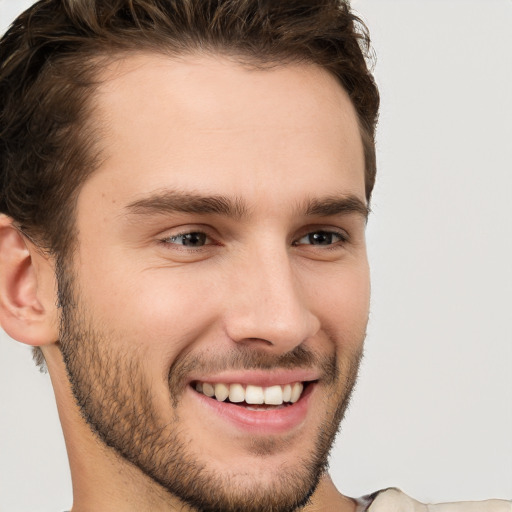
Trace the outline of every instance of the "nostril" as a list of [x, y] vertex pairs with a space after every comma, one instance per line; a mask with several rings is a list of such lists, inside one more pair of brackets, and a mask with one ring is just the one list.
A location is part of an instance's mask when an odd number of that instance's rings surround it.
[[249, 346], [252, 348], [257, 348], [266, 349], [273, 346], [275, 344], [271, 341], [263, 338], [249, 337], [250, 338], [245, 338], [233, 340], [239, 345]]

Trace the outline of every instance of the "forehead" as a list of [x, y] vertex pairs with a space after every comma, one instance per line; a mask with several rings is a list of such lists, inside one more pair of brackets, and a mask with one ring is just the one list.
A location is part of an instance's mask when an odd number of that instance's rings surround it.
[[318, 66], [304, 63], [280, 65], [263, 69], [244, 66], [226, 57], [193, 55], [177, 59], [155, 54], [139, 54], [118, 60], [105, 70], [94, 103], [93, 114], [102, 131], [103, 164], [85, 187], [101, 186], [114, 191], [122, 199], [133, 199], [141, 190], [156, 190], [169, 187], [211, 193], [249, 195], [249, 201], [268, 197], [268, 193], [286, 187], [286, 193], [291, 197], [309, 187], [318, 188], [318, 194], [333, 194], [339, 189], [364, 198], [364, 157], [356, 114], [347, 94], [332, 75]]

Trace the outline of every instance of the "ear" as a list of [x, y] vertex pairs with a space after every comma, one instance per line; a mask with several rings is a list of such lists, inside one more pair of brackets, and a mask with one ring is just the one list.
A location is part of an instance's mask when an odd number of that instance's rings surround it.
[[56, 297], [56, 283], [54, 266], [48, 257], [44, 255], [14, 227], [12, 219], [6, 215], [0, 214], [0, 324], [9, 336], [21, 342], [34, 346], [47, 345], [58, 341], [58, 313]]

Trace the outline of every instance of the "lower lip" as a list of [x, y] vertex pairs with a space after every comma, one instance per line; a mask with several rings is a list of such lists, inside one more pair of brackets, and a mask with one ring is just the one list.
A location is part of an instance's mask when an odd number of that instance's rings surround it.
[[295, 403], [279, 409], [272, 409], [256, 411], [250, 410], [242, 406], [238, 406], [228, 402], [221, 402], [197, 392], [190, 387], [189, 390], [200, 402], [200, 403], [214, 412], [223, 419], [228, 421], [240, 430], [249, 431], [256, 434], [279, 434], [289, 432], [299, 427], [306, 419], [309, 406], [310, 398], [317, 383], [309, 383], [298, 401]]

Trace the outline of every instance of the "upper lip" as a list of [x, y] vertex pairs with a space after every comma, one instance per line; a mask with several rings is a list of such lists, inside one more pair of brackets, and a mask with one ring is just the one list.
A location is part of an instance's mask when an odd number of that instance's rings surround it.
[[278, 369], [274, 370], [244, 370], [219, 372], [212, 374], [191, 375], [188, 381], [189, 384], [197, 381], [201, 382], [231, 384], [253, 385], [255, 386], [268, 387], [276, 385], [284, 385], [299, 382], [317, 381], [320, 377], [319, 372], [311, 369], [305, 369], [281, 370]]

